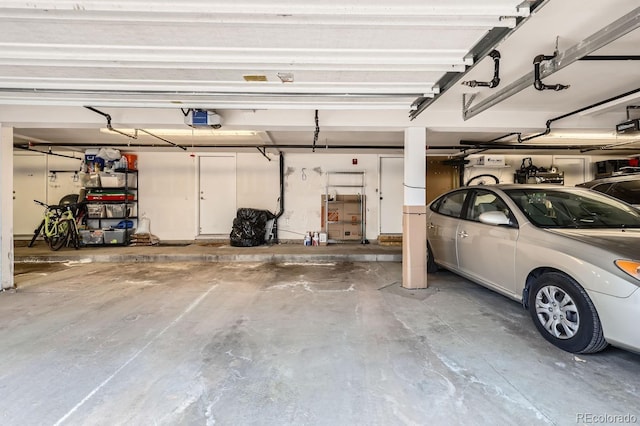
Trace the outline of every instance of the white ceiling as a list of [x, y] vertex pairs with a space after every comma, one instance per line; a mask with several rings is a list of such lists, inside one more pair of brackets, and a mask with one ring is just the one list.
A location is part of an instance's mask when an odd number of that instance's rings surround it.
[[[521, 132], [523, 137], [544, 131], [546, 121], [611, 97], [640, 88], [640, 64], [639, 60], [568, 61], [584, 55], [640, 56], [639, 9], [637, 0], [581, 1], [464, 0], [334, 1], [313, 2], [308, 0], [212, 2], [207, 0], [55, 1], [4, 1], [0, 5], [0, 122], [15, 127], [16, 143], [70, 146], [74, 150], [94, 143], [176, 149], [149, 135], [138, 132], [136, 139], [97, 130], [106, 127], [106, 118], [83, 107], [89, 105], [111, 116], [113, 128], [148, 129], [185, 128], [183, 110], [190, 108], [215, 109], [223, 118], [223, 130], [253, 130], [251, 136], [161, 136], [189, 148], [201, 146], [282, 146], [291, 151], [294, 144], [309, 150], [315, 139], [315, 110], [319, 110], [317, 148], [362, 149], [394, 153], [403, 146], [403, 129], [412, 126], [426, 127], [430, 153], [457, 153], [460, 140], [487, 141], [511, 132]], [[526, 144], [600, 146], [623, 142], [626, 149], [640, 146], [613, 134], [614, 125], [626, 119], [627, 105], [640, 105], [638, 91], [619, 102], [553, 122], [551, 135], [532, 140]], [[571, 88], [561, 91], [537, 91], [528, 82], [522, 90], [464, 121], [462, 96], [476, 95], [468, 107], [473, 109], [532, 72], [535, 55], [551, 55], [557, 47], [559, 71], [542, 79], [547, 84], [565, 83]], [[464, 86], [461, 81], [491, 81], [494, 61], [485, 55], [494, 48], [500, 51], [500, 83], [496, 88]], [[282, 82], [277, 73], [292, 73], [294, 82]], [[264, 76], [267, 81], [245, 81], [245, 75]], [[415, 112], [418, 103], [426, 101], [424, 112]], [[555, 64], [544, 62], [543, 74]], [[513, 138], [499, 141], [519, 145]]]

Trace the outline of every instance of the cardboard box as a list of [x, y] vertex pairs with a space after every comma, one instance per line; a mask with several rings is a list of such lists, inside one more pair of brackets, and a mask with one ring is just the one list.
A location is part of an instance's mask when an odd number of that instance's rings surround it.
[[362, 216], [358, 214], [359, 215], [345, 215], [344, 217], [343, 224], [358, 225], [362, 222]]
[[343, 227], [343, 240], [358, 240], [362, 238], [361, 225], [360, 223], [356, 224], [345, 224]]
[[323, 232], [319, 233], [319, 245], [322, 246], [326, 246], [328, 243], [328, 236], [326, 232]]
[[[328, 207], [328, 212], [326, 216], [329, 222], [337, 222], [341, 221], [344, 215], [343, 204], [342, 202], [329, 202]], [[325, 222], [324, 224], [325, 216], [325, 206], [324, 203], [321, 207], [321, 225], [322, 229], [325, 229]]]
[[328, 226], [328, 239], [335, 240], [342, 240], [344, 236], [344, 226], [341, 224], [331, 224], [331, 222]]

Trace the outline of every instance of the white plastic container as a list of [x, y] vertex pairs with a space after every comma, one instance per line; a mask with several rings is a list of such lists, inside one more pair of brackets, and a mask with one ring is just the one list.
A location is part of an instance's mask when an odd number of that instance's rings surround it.
[[103, 188], [121, 188], [126, 186], [130, 188], [136, 188], [136, 182], [135, 175], [131, 174], [127, 174], [119, 172], [113, 173], [100, 173], [100, 181]]

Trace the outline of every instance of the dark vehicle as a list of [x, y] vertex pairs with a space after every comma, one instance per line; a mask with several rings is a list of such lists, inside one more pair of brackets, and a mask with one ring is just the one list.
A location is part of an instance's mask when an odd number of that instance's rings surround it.
[[623, 174], [597, 179], [584, 183], [575, 186], [588, 188], [614, 197], [634, 206], [640, 209], [640, 173], [631, 173], [629, 174]]

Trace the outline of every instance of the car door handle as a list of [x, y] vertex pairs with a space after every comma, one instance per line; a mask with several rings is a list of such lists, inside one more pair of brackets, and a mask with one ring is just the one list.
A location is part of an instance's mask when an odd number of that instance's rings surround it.
[[436, 226], [432, 223], [431, 222], [428, 226], [428, 229], [434, 229]]
[[468, 233], [467, 235], [466, 231], [460, 231], [458, 234], [459, 237], [464, 238], [468, 237]]

